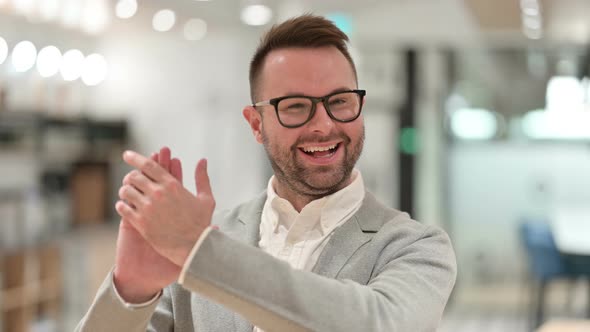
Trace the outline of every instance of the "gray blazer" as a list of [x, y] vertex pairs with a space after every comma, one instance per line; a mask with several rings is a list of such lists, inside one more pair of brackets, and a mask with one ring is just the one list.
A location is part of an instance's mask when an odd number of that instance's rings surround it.
[[88, 312], [79, 323], [76, 331], [153, 331], [198, 332], [228, 331], [251, 332], [254, 324], [267, 332], [278, 331], [381, 331], [428, 332], [436, 330], [456, 278], [456, 261], [449, 238], [442, 230], [413, 221], [407, 214], [383, 206], [368, 192], [361, 207], [356, 214], [336, 230], [321, 254], [312, 272], [297, 270], [257, 248], [262, 208], [266, 198], [265, 194], [222, 215], [216, 215], [213, 222], [221, 227], [207, 236], [191, 262], [183, 283], [167, 287], [159, 301], [142, 309], [131, 309], [119, 302], [112, 287], [112, 275], [107, 276]]

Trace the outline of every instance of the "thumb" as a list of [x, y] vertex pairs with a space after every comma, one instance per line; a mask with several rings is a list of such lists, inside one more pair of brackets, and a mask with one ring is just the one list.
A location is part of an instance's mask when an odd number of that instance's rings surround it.
[[209, 177], [207, 171], [207, 159], [201, 159], [197, 164], [195, 171], [195, 182], [196, 186], [197, 196], [204, 194], [212, 196], [212, 192]]

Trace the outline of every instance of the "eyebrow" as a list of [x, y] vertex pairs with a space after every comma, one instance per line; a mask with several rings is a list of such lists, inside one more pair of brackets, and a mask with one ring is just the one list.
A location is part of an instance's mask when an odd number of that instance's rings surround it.
[[[328, 93], [327, 95], [329, 95], [334, 93], [355, 90], [347, 87], [341, 87], [336, 89], [335, 89]], [[295, 96], [309, 96], [305, 94], [300, 92], [291, 92], [284, 95], [282, 95], [286, 97]], [[313, 97], [320, 97], [318, 96], [310, 96]]]

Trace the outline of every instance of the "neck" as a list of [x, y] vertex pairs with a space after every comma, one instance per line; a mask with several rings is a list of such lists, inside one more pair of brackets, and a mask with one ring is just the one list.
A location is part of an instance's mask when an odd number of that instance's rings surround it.
[[305, 193], [295, 190], [290, 186], [286, 184], [281, 181], [275, 176], [273, 183], [273, 187], [277, 195], [282, 198], [290, 202], [297, 212], [301, 212], [304, 207], [311, 202], [334, 193], [344, 188], [349, 185], [352, 181], [352, 176], [349, 176], [347, 180], [343, 182], [341, 186], [333, 190], [330, 190], [320, 194], [309, 194]]
[[306, 195], [299, 194], [295, 192], [290, 190], [286, 190], [283, 186], [277, 184], [275, 187], [275, 191], [279, 197], [285, 199], [291, 203], [297, 212], [301, 212], [304, 207], [312, 201], [322, 197], [314, 197]]

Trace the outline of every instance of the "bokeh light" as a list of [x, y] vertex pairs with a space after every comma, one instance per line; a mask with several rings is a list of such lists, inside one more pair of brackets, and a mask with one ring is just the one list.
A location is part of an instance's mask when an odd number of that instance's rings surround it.
[[200, 40], [204, 38], [207, 32], [207, 24], [203, 19], [191, 19], [186, 22], [184, 26], [184, 35], [185, 39], [192, 41]]
[[35, 46], [32, 42], [28, 41], [20, 41], [14, 48], [12, 54], [12, 63], [14, 67], [17, 72], [25, 72], [32, 68], [35, 64], [36, 59], [37, 55], [37, 51]]
[[91, 54], [85, 58], [83, 65], [82, 74], [81, 78], [82, 78], [83, 83], [89, 86], [95, 86], [99, 84], [105, 80], [107, 76], [108, 72], [108, 65], [106, 59], [102, 55], [98, 54]]
[[175, 13], [171, 10], [167, 9], [164, 9], [157, 12], [154, 16], [152, 21], [152, 25], [155, 30], [161, 32], [169, 31], [174, 25], [176, 21], [176, 17]]
[[81, 76], [83, 64], [85, 59], [83, 53], [76, 49], [67, 51], [63, 56], [62, 61], [60, 68], [60, 72], [64, 80], [68, 81], [72, 81], [76, 80]]
[[42, 77], [50, 77], [54, 75], [59, 71], [61, 63], [62, 56], [61, 51], [56, 47], [51, 45], [43, 48], [39, 53], [37, 57], [37, 69], [39, 73]]

